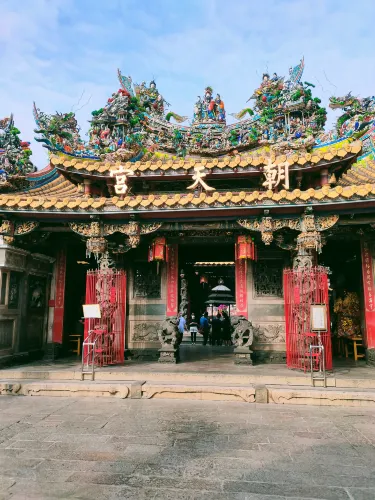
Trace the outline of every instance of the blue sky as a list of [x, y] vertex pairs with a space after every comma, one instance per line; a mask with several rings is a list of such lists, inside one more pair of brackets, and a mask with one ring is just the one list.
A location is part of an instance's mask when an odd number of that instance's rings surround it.
[[[331, 95], [341, 95], [351, 90], [362, 97], [375, 94], [375, 68], [373, 52], [373, 26], [375, 15], [375, 2], [371, 0], [348, 1], [328, 0], [269, 0], [262, 2], [251, 0], [76, 0], [28, 0], [23, 2], [0, 0], [0, 118], [14, 112], [17, 127], [21, 129], [23, 139], [32, 141], [33, 161], [41, 169], [47, 164], [46, 152], [33, 138], [32, 101], [45, 112], [78, 110], [77, 117], [85, 138], [91, 111], [103, 106], [110, 94], [119, 88], [116, 73], [118, 67], [136, 82], [155, 78], [160, 92], [171, 105], [170, 109], [180, 114], [191, 116], [196, 96], [202, 94], [205, 86], [210, 85], [222, 96], [228, 113], [242, 109], [266, 70], [283, 75], [304, 56], [306, 65], [303, 79], [316, 84], [315, 93], [326, 103]], [[330, 112], [330, 124], [335, 120], [335, 113]]]

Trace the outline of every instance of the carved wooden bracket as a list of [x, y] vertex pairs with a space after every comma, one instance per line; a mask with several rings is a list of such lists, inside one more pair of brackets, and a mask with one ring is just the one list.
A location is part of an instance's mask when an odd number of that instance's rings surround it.
[[0, 225], [0, 233], [3, 237], [4, 242], [11, 245], [14, 241], [14, 237], [19, 236], [23, 236], [35, 230], [39, 226], [39, 222], [30, 221], [22, 222], [14, 222], [10, 220], [3, 220]]
[[[339, 215], [323, 216], [316, 216], [309, 212], [305, 212], [301, 217], [290, 219], [274, 219], [270, 216], [265, 216], [255, 220], [240, 219], [236, 221], [240, 226], [251, 231], [261, 232], [262, 240], [266, 245], [270, 245], [274, 238], [274, 232], [283, 228], [287, 228], [301, 232], [297, 237], [297, 246], [310, 239], [311, 242], [314, 236], [319, 247], [321, 244], [321, 237], [320, 232], [327, 230], [334, 226], [339, 219]], [[282, 238], [277, 238], [276, 243], [282, 243]]]
[[96, 221], [85, 223], [69, 223], [70, 228], [76, 233], [83, 237], [92, 238], [105, 237], [113, 234], [117, 232], [127, 235], [127, 242], [131, 248], [136, 248], [139, 244], [141, 235], [149, 234], [156, 231], [161, 228], [162, 223], [144, 223], [136, 221], [132, 221], [122, 224], [107, 224]]

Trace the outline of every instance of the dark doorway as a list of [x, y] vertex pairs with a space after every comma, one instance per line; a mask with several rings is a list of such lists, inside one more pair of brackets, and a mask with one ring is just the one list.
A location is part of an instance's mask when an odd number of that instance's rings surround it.
[[80, 243], [68, 245], [67, 258], [65, 295], [64, 321], [63, 340], [63, 353], [68, 354], [73, 347], [70, 335], [81, 335], [83, 338], [83, 325], [80, 321], [83, 315], [82, 306], [85, 302], [86, 274], [87, 270], [94, 267], [91, 262], [85, 255], [85, 245]]
[[206, 303], [209, 294], [214, 287], [218, 285], [220, 278], [231, 291], [235, 296], [235, 275], [234, 252], [234, 245], [225, 244], [223, 245], [205, 243], [204, 245], [181, 245], [180, 250], [180, 270], [183, 270], [188, 281], [189, 305], [188, 314], [189, 318], [192, 312], [199, 318], [202, 313], [207, 310], [211, 317], [211, 309], [207, 307]]

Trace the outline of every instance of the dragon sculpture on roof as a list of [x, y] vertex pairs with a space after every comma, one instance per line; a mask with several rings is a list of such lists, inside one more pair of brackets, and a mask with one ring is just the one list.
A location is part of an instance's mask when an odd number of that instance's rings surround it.
[[337, 119], [336, 126], [336, 130], [340, 136], [352, 136], [358, 138], [365, 134], [374, 123], [375, 115], [375, 96], [371, 96], [364, 98], [360, 98], [353, 96], [351, 92], [341, 97], [331, 96], [329, 107], [332, 109], [343, 109], [343, 114]]
[[19, 129], [15, 127], [14, 123], [13, 114], [8, 117], [0, 120], [0, 186], [2, 191], [24, 188], [27, 184], [26, 175], [30, 173], [35, 172], [36, 168], [30, 160], [32, 153], [30, 149], [30, 143], [22, 141], [19, 137], [20, 133]]
[[118, 69], [119, 89], [110, 96], [104, 106], [93, 111], [89, 133], [89, 140], [85, 142], [81, 138], [74, 113], [47, 115], [34, 106], [34, 114], [37, 125], [38, 140], [52, 151], [61, 152], [77, 157], [100, 159], [111, 162], [122, 161], [145, 161], [155, 158], [173, 158], [198, 155], [204, 157], [228, 155], [263, 147], [268, 148], [278, 154], [292, 154], [298, 150], [309, 150], [313, 147], [362, 131], [366, 131], [374, 113], [374, 98], [359, 99], [349, 94], [341, 98], [330, 98], [330, 108], [343, 108], [344, 113], [338, 121], [338, 131], [324, 132], [327, 113], [319, 98], [313, 96], [314, 85], [303, 80], [305, 62], [302, 58], [298, 64], [290, 68], [287, 76], [264, 73], [261, 83], [248, 100], [252, 103], [237, 113], [230, 114], [236, 121], [230, 125], [226, 123], [227, 115], [223, 99], [209, 85], [197, 99], [189, 125], [182, 124], [188, 118], [168, 110], [169, 104], [158, 89], [154, 80], [149, 83], [133, 84], [132, 77], [123, 75]]

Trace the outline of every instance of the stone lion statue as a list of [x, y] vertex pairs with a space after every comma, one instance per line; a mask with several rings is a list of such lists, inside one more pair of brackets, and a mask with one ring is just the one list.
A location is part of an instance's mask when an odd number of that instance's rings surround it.
[[253, 342], [254, 335], [252, 323], [243, 316], [232, 316], [231, 319], [231, 324], [233, 329], [232, 336], [232, 341], [235, 347], [248, 347], [250, 348]]
[[161, 324], [160, 329], [157, 331], [159, 340], [163, 346], [170, 346], [174, 348], [177, 348], [181, 341], [181, 335], [178, 330], [178, 318], [174, 317], [167, 317]]

